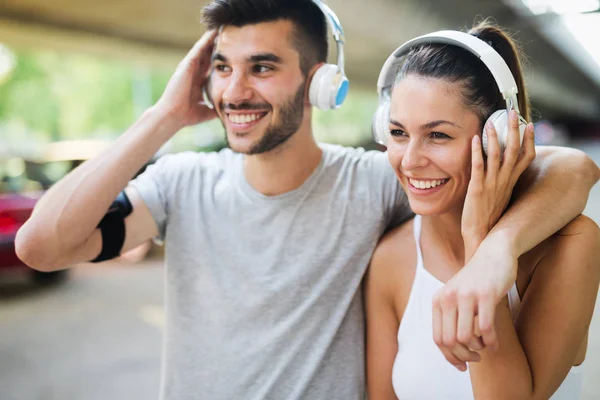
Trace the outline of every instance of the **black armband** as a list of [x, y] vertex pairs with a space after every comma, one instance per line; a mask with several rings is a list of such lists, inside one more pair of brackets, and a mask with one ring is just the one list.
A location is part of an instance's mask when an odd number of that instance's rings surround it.
[[90, 262], [96, 263], [112, 259], [119, 256], [125, 240], [125, 219], [133, 210], [131, 203], [124, 190], [117, 197], [110, 207], [108, 211], [100, 222], [97, 227], [100, 229], [102, 238], [102, 249], [100, 254]]

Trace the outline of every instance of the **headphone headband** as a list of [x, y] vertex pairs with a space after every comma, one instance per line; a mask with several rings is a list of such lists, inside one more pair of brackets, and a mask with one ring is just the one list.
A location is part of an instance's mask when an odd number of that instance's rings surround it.
[[398, 67], [402, 62], [401, 57], [406, 54], [414, 47], [423, 44], [448, 44], [458, 46], [469, 51], [480, 59], [486, 66], [492, 74], [501, 93], [507, 102], [511, 101], [513, 107], [519, 112], [517, 99], [518, 87], [510, 69], [504, 60], [492, 47], [482, 40], [470, 34], [458, 31], [445, 30], [427, 34], [413, 39], [406, 42], [394, 51], [387, 59], [380, 73], [377, 86], [378, 93], [381, 95], [383, 91], [391, 87], [394, 83]]
[[327, 19], [334, 36], [335, 40], [338, 41], [345, 42], [345, 38], [342, 26], [337, 16], [329, 6], [324, 3], [320, 0], [312, 0], [321, 10]]
[[319, 7], [326, 18], [328, 24], [332, 32], [337, 48], [337, 65], [342, 75], [345, 75], [344, 62], [344, 51], [343, 49], [345, 41], [345, 37], [344, 32], [339, 19], [330, 7], [324, 3], [320, 0], [312, 0], [314, 4]]

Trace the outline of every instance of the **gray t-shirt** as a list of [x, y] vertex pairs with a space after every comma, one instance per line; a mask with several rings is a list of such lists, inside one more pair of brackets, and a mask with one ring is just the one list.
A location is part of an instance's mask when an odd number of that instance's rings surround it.
[[352, 400], [363, 398], [365, 390], [364, 349], [364, 329], [361, 281], [378, 240], [389, 224], [409, 216], [410, 209], [385, 153], [321, 144], [324, 152], [318, 167], [300, 188], [278, 196], [265, 196], [253, 189], [245, 179], [242, 155], [226, 150], [216, 153], [183, 153], [165, 156], [132, 182], [152, 213], [166, 246], [166, 327], [161, 395], [162, 400], [215, 399], [231, 400], [294, 399]]

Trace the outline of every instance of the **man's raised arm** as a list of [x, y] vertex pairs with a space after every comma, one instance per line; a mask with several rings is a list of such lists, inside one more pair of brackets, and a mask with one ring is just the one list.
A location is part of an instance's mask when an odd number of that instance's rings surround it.
[[[211, 55], [216, 33], [210, 30], [196, 44], [179, 65], [157, 104], [145, 112], [136, 123], [125, 132], [106, 152], [82, 164], [51, 188], [38, 202], [31, 217], [18, 232], [16, 239], [16, 250], [19, 257], [32, 268], [47, 271], [62, 269], [73, 263], [95, 259], [102, 248], [102, 237], [97, 227], [118, 194], [151, 157], [177, 132], [185, 126], [205, 121], [214, 117], [214, 112], [201, 103], [203, 87], [211, 66]], [[154, 232], [150, 228], [146, 234], [139, 228], [153, 226], [149, 221], [150, 212], [142, 213], [134, 211], [132, 215], [139, 225], [129, 231], [139, 235], [140, 242], [151, 237]], [[136, 204], [140, 204], [141, 199], [131, 199]], [[140, 220], [139, 215], [145, 216]]]

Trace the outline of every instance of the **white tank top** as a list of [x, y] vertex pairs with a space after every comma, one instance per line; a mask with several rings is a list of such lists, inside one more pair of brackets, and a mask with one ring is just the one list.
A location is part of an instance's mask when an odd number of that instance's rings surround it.
[[[435, 294], [444, 284], [425, 269], [420, 244], [421, 217], [417, 215], [414, 219], [414, 232], [417, 254], [417, 263], [415, 276], [410, 295], [398, 332], [398, 351], [394, 362], [392, 374], [393, 387], [398, 398], [404, 400], [418, 399], [422, 400], [437, 399], [474, 399], [469, 373], [459, 371], [447, 361], [432, 339], [432, 300]], [[550, 399], [554, 400], [575, 400], [580, 398], [582, 378], [582, 366], [572, 368], [560, 387]], [[520, 305], [520, 298], [515, 283], [508, 294], [510, 310], [514, 318]]]

